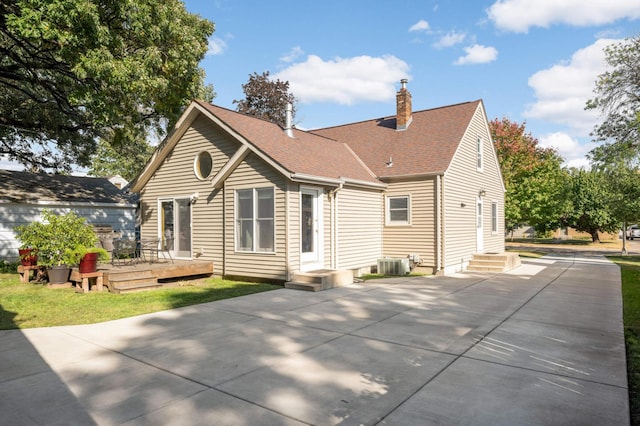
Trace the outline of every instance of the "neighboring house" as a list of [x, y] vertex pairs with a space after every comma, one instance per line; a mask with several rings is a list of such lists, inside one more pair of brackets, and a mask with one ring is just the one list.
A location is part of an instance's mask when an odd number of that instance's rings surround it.
[[114, 186], [121, 190], [127, 186], [128, 182], [128, 181], [121, 176], [119, 175], [113, 175], [115, 176], [110, 176], [108, 179]]
[[504, 188], [482, 100], [417, 112], [411, 112], [411, 97], [404, 82], [397, 96], [397, 112], [395, 116], [313, 131], [300, 131], [287, 124], [285, 129], [275, 124], [205, 103], [196, 101], [187, 108], [173, 131], [159, 147], [140, 175], [131, 184], [131, 190], [140, 193], [142, 238], [161, 238], [176, 258], [214, 261], [216, 274], [288, 281], [295, 272], [325, 269], [367, 272], [383, 257], [406, 258], [411, 255], [420, 267], [430, 272], [449, 273], [464, 269], [474, 253], [504, 252]]
[[135, 235], [137, 203], [131, 197], [127, 197], [107, 179], [101, 178], [56, 175], [21, 171], [0, 170], [0, 259], [16, 260], [20, 243], [15, 238], [14, 227], [40, 220], [43, 208], [59, 213], [75, 212], [79, 216], [86, 218], [87, 222], [98, 227], [101, 231], [110, 230], [118, 235], [133, 238]]

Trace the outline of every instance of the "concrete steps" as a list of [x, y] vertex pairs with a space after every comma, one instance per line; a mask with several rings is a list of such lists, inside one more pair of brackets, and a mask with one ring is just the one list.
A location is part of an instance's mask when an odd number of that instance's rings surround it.
[[121, 294], [156, 289], [162, 287], [162, 284], [158, 283], [158, 278], [149, 270], [141, 270], [130, 273], [113, 273], [108, 276], [108, 284], [110, 292]]
[[353, 273], [349, 270], [317, 270], [319, 271], [301, 272], [294, 273], [292, 280], [285, 283], [285, 288], [306, 291], [312, 291], [314, 292], [342, 286], [348, 285], [353, 283]]
[[517, 267], [521, 264], [520, 258], [517, 253], [502, 252], [504, 253], [486, 254], [474, 254], [474, 255], [467, 268], [468, 271], [481, 272], [488, 272], [499, 273], [508, 271]]

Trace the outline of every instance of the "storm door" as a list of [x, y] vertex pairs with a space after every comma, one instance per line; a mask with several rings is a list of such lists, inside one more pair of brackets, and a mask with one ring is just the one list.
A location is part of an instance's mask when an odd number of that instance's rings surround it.
[[159, 238], [161, 242], [161, 250], [170, 252], [173, 258], [191, 258], [191, 203], [189, 198], [175, 198], [177, 199], [165, 200], [160, 201], [160, 217]]
[[322, 268], [322, 193], [322, 189], [310, 188], [302, 188], [301, 191], [300, 227], [301, 235], [301, 270], [310, 270]]

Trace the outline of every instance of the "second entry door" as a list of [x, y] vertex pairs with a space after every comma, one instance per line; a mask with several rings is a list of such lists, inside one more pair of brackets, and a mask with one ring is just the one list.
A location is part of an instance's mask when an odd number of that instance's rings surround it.
[[301, 224], [300, 228], [301, 232], [301, 270], [310, 270], [322, 268], [322, 189], [310, 188], [301, 188]]

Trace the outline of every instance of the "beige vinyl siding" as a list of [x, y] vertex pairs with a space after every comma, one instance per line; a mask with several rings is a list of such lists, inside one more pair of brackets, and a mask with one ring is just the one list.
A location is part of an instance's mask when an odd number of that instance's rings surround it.
[[382, 211], [383, 198], [380, 191], [372, 191], [345, 187], [337, 192], [337, 269], [343, 269], [367, 267], [376, 264], [377, 259], [381, 257], [383, 216]]
[[[480, 103], [443, 179], [443, 188], [445, 204], [444, 221], [445, 251], [444, 255], [445, 267], [462, 265], [469, 260], [476, 251], [476, 203], [481, 189], [487, 192], [483, 199], [483, 252], [504, 252], [504, 194], [500, 176], [499, 167], [489, 132], [485, 113]], [[491, 233], [491, 205], [493, 201], [498, 202], [498, 233]], [[481, 172], [477, 168], [477, 137], [483, 138], [483, 166]]]
[[331, 216], [332, 214], [332, 202], [329, 198], [328, 191], [331, 189], [325, 189], [322, 194], [323, 200], [322, 199], [323, 211], [323, 256], [324, 268], [331, 269], [332, 267], [332, 257], [334, 249], [332, 238], [332, 226], [334, 226]]
[[[223, 204], [222, 191], [213, 189], [210, 179], [219, 171], [238, 148], [239, 143], [230, 139], [225, 133], [205, 119], [201, 117], [196, 119], [146, 185], [141, 194], [142, 219], [141, 232], [142, 238], [158, 238], [158, 199], [187, 197], [197, 192], [200, 198], [192, 206], [192, 253], [194, 258], [213, 261], [215, 274], [221, 274], [223, 266]], [[194, 173], [194, 161], [198, 153], [205, 149], [211, 154], [213, 161], [212, 175], [206, 180], [199, 180]]]
[[287, 254], [289, 261], [289, 271], [300, 271], [300, 186], [301, 185], [289, 182], [287, 196], [289, 201], [288, 205], [289, 211], [288, 221], [287, 246]]
[[[285, 214], [286, 182], [284, 177], [254, 154], [249, 154], [245, 160], [239, 165], [227, 179], [224, 187], [225, 201], [225, 275], [245, 276], [278, 280], [287, 280], [286, 261], [286, 227]], [[235, 189], [264, 188], [266, 187], [274, 187], [274, 205], [275, 233], [274, 237], [275, 253], [261, 253], [236, 251], [235, 236]]]
[[[423, 266], [435, 266], [436, 261], [435, 246], [436, 225], [435, 220], [435, 194], [436, 188], [435, 177], [417, 181], [389, 183], [384, 197], [410, 196], [410, 225], [384, 225], [383, 255], [389, 257], [405, 258], [411, 253], [420, 255]], [[383, 199], [382, 210], [386, 213], [386, 203]]]

